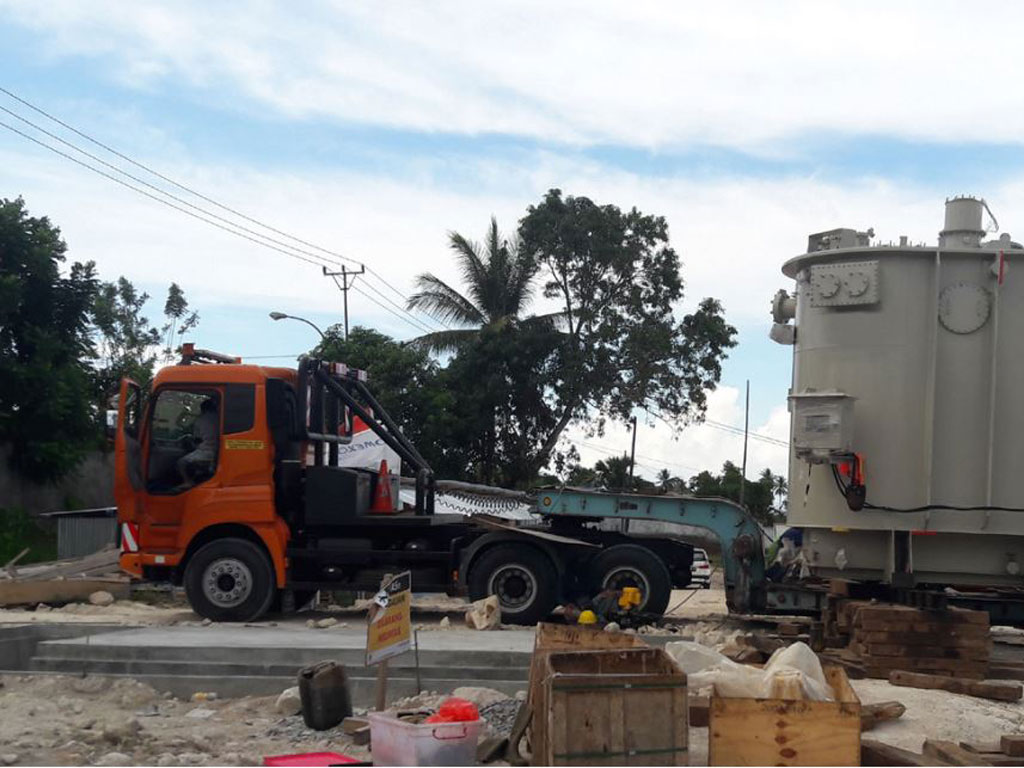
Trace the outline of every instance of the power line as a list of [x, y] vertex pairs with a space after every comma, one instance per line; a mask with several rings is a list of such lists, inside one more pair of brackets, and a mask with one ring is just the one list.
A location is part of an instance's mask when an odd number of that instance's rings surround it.
[[[744, 434], [744, 429], [724, 423], [708, 419], [705, 419], [703, 423], [709, 426], [741, 436]], [[783, 447], [789, 447], [789, 442], [756, 432], [749, 432], [749, 438]]]
[[[280, 245], [297, 250], [324, 262], [338, 264], [337, 259], [359, 264], [357, 260], [303, 239], [241, 212], [163, 174], [151, 167], [134, 159], [71, 125], [0, 85], [0, 91], [25, 106], [102, 149], [170, 184], [175, 187], [249, 222], [308, 247], [335, 258], [326, 258], [281, 242], [205, 210], [152, 185], [64, 140], [8, 109], [1, 107], [4, 111], [56, 140], [138, 182], [207, 215]], [[366, 267], [366, 271], [386, 286], [404, 301], [408, 298], [372, 267]], [[413, 316], [406, 307], [400, 307], [379, 292], [380, 296], [401, 311]]]
[[[318, 267], [323, 267], [324, 258], [268, 237], [218, 216], [134, 177], [126, 172], [115, 168], [118, 172], [172, 199], [164, 199], [69, 154], [1, 120], [0, 126], [76, 164], [146, 197], [200, 221], [269, 249]], [[407, 317], [400, 315], [364, 292], [358, 291], [374, 304], [420, 331], [431, 332], [409, 312]], [[111, 165], [72, 145], [75, 149], [105, 165]], [[45, 129], [38, 129], [51, 136]], [[188, 209], [200, 211], [203, 215]], [[183, 203], [178, 205], [170, 200]], [[308, 259], [303, 253], [313, 257]], [[65, 143], [59, 137], [54, 138]], [[2, 107], [3, 111], [11, 112]]]

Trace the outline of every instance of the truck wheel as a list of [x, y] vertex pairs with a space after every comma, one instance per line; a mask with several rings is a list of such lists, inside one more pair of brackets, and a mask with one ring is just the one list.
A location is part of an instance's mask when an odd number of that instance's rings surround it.
[[273, 567], [265, 552], [257, 545], [244, 539], [224, 538], [205, 544], [189, 560], [184, 576], [184, 583], [188, 600], [194, 611], [201, 616], [216, 621], [252, 621], [266, 613], [276, 593]]
[[498, 597], [503, 621], [514, 624], [533, 625], [547, 617], [555, 607], [558, 593], [558, 576], [554, 565], [544, 553], [532, 546], [514, 545], [500, 545], [487, 550], [472, 564], [468, 579], [469, 593], [472, 600], [479, 600], [494, 594]]
[[591, 572], [599, 590], [620, 589], [627, 586], [640, 588], [641, 594], [641, 604], [637, 607], [640, 612], [662, 615], [666, 609], [670, 598], [672, 582], [667, 568], [658, 556], [642, 546], [630, 544], [621, 544], [610, 547], [596, 556], [591, 565]]

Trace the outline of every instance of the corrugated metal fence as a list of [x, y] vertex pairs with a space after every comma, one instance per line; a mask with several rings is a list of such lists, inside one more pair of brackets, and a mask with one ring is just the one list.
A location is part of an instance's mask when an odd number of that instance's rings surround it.
[[119, 546], [119, 532], [116, 515], [116, 507], [95, 509], [57, 512], [46, 515], [57, 518], [58, 528], [58, 559], [80, 557], [91, 554], [111, 545]]

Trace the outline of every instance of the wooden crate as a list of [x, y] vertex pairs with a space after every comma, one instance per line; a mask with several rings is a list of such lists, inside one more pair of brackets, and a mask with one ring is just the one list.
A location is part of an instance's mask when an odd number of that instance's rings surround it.
[[709, 723], [709, 766], [785, 765], [790, 766], [855, 766], [860, 764], [860, 703], [841, 667], [826, 666], [823, 672], [838, 697], [834, 702], [820, 701], [711, 697]]
[[554, 653], [547, 657], [546, 677], [538, 704], [546, 722], [546, 739], [543, 753], [533, 755], [543, 765], [688, 765], [688, 704], [686, 676], [662, 649], [634, 648], [622, 650]]
[[534, 764], [539, 765], [546, 748], [546, 722], [538, 703], [542, 696], [548, 657], [554, 652], [623, 649], [648, 647], [638, 636], [619, 633], [609, 633], [593, 627], [542, 623], [537, 626], [531, 664], [528, 691], [528, 706], [532, 708], [529, 742]]

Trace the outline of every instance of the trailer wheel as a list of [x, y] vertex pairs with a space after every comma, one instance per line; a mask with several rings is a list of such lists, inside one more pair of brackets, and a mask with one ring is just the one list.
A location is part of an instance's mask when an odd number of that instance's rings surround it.
[[235, 538], [222, 538], [203, 545], [189, 560], [184, 576], [184, 583], [188, 600], [194, 611], [201, 616], [216, 621], [252, 621], [266, 613], [276, 594], [273, 567], [265, 552], [257, 545], [247, 540]]
[[648, 549], [635, 544], [621, 544], [610, 547], [596, 556], [591, 565], [591, 572], [599, 590], [618, 589], [629, 586], [639, 588], [642, 596], [638, 611], [660, 615], [666, 610], [670, 599], [672, 582], [667, 568], [660, 558]]
[[468, 581], [469, 593], [472, 600], [484, 599], [492, 594], [498, 596], [503, 621], [515, 624], [532, 625], [547, 617], [555, 607], [558, 594], [558, 575], [554, 566], [547, 556], [535, 547], [518, 545], [501, 545], [485, 550], [471, 566]]

